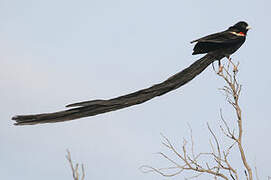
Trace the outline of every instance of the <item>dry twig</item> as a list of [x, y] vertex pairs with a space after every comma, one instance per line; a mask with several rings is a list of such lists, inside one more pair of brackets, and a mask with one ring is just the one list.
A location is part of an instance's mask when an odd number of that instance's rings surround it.
[[[75, 180], [79, 180], [80, 178], [79, 168], [79, 164], [77, 162], [75, 166], [74, 166], [71, 158], [71, 154], [70, 154], [69, 150], [67, 150], [67, 154], [66, 157], [70, 165], [72, 171], [73, 179]], [[81, 172], [82, 170], [81, 180], [84, 180], [85, 178], [85, 173], [84, 166], [85, 165], [81, 164]]]

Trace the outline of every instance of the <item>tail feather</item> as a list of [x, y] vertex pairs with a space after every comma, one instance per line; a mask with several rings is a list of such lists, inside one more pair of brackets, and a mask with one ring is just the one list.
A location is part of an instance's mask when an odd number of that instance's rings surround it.
[[76, 107], [68, 110], [51, 113], [47, 113], [30, 115], [21, 115], [15, 116], [11, 119], [16, 121], [15, 125], [31, 125], [45, 123], [51, 123], [67, 121], [85, 117], [92, 116], [112, 111], [143, 103], [155, 97], [160, 96], [166, 93], [176, 89], [182, 86], [194, 78], [199, 74], [207, 67], [216, 59], [213, 55], [208, 54], [203, 57], [195, 62], [187, 68], [172, 76], [163, 82], [152, 86], [148, 88], [144, 89], [125, 95], [107, 100], [98, 100], [86, 101], [67, 105], [66, 107]]

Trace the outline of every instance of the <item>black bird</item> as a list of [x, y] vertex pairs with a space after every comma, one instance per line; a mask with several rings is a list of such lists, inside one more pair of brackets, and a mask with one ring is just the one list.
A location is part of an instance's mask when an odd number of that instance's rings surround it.
[[194, 47], [192, 55], [208, 53], [214, 55], [215, 57], [219, 62], [219, 67], [220, 65], [220, 60], [225, 57], [229, 58], [230, 60], [230, 55], [237, 51], [245, 41], [246, 39], [247, 32], [250, 28], [250, 27], [246, 22], [242, 21], [241, 21], [225, 30], [225, 31], [209, 35], [196, 40], [190, 42], [192, 43], [196, 42], [196, 44]]
[[229, 58], [231, 54], [235, 52], [245, 41], [247, 32], [250, 28], [246, 22], [239, 22], [233, 26], [232, 26], [225, 31], [214, 34], [193, 41], [190, 43], [197, 42], [193, 54], [202, 54], [206, 53], [206, 55], [193, 63], [193, 64], [162, 82], [145, 89], [140, 90], [129, 94], [106, 100], [94, 100], [81, 102], [68, 105], [65, 107], [73, 107], [70, 109], [58, 112], [27, 115], [19, 115], [11, 118], [16, 121], [15, 125], [31, 125], [45, 123], [51, 123], [67, 121], [85, 117], [92, 116], [116, 110], [143, 103], [155, 97], [162, 95], [178, 88], [189, 82], [216, 60], [220, 61], [221, 59], [225, 57]]

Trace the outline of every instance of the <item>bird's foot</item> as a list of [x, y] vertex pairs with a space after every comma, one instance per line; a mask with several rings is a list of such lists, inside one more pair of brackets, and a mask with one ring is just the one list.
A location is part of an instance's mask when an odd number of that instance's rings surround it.
[[239, 63], [236, 65], [233, 63], [231, 58], [229, 57], [226, 58], [230, 61], [229, 62], [233, 65], [233, 71], [234, 73], [238, 72], [238, 67]]
[[234, 64], [233, 71], [234, 73], [238, 72], [238, 67], [235, 65]]
[[223, 71], [223, 65], [220, 65], [218, 70], [217, 74], [221, 74]]

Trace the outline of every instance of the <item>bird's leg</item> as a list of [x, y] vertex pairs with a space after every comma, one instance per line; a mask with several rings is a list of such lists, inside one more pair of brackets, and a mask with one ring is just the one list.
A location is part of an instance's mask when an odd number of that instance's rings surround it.
[[214, 62], [212, 62], [212, 67], [214, 71], [216, 71], [214, 66]]
[[218, 60], [218, 64], [219, 68], [217, 73], [216, 70], [214, 66], [214, 62], [212, 62], [212, 67], [214, 71], [218, 74], [220, 74], [222, 72], [223, 68], [223, 66], [221, 66], [221, 64], [220, 60]]
[[219, 69], [217, 73], [218, 74], [220, 74], [223, 70], [223, 65], [221, 65], [221, 60], [218, 60], [218, 63]]

